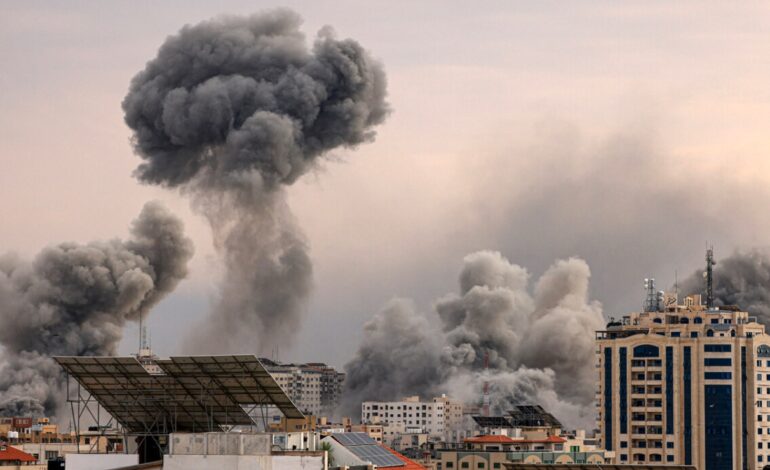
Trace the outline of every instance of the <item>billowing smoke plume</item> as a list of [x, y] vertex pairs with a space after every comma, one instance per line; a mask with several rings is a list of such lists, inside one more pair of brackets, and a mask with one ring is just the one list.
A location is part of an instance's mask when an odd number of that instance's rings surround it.
[[[714, 268], [713, 276], [714, 282], [713, 287], [714, 299], [716, 306], [729, 305], [734, 305], [757, 316], [759, 321], [765, 325], [770, 327], [770, 256], [766, 250], [755, 249], [748, 251], [738, 251], [726, 258], [719, 260]], [[685, 294], [696, 293], [702, 294], [705, 303], [706, 286], [702, 269], [694, 273], [680, 284], [679, 291]]]
[[383, 122], [388, 113], [384, 71], [355, 40], [337, 40], [329, 27], [320, 30], [311, 51], [299, 29], [301, 18], [291, 11], [278, 10], [246, 17], [225, 17], [186, 27], [165, 42], [154, 59], [133, 80], [123, 104], [126, 122], [135, 133], [135, 150], [144, 160], [135, 174], [142, 182], [180, 188], [192, 196], [193, 206], [209, 220], [217, 249], [221, 252], [226, 272], [217, 304], [206, 322], [188, 342], [187, 350], [221, 352], [239, 347], [264, 351], [289, 340], [301, 321], [302, 311], [312, 283], [312, 269], [306, 242], [286, 206], [283, 188], [314, 167], [323, 154], [338, 147], [353, 147], [374, 138], [373, 126]]
[[[483, 380], [490, 383], [491, 403], [496, 412], [502, 412], [513, 403], [538, 403], [550, 408], [570, 424], [589, 424], [594, 417], [591, 407], [595, 390], [594, 357], [594, 332], [603, 327], [601, 305], [588, 299], [589, 268], [584, 261], [573, 258], [556, 262], [536, 282], [533, 295], [529, 290], [529, 273], [523, 268], [512, 264], [496, 252], [483, 251], [466, 256], [460, 276], [460, 291], [438, 300], [432, 313], [418, 313], [413, 304], [403, 300], [393, 300], [364, 326], [364, 338], [356, 356], [346, 367], [346, 413], [355, 412], [356, 405], [364, 400], [394, 400], [410, 394], [431, 395], [444, 392], [470, 403], [479, 401]], [[488, 360], [489, 370], [484, 370], [485, 356]]]
[[49, 357], [53, 355], [115, 355], [125, 322], [136, 321], [173, 289], [187, 275], [187, 263], [193, 254], [192, 242], [184, 236], [182, 222], [157, 203], [147, 203], [133, 224], [130, 239], [91, 243], [87, 245], [66, 243], [46, 248], [31, 261], [24, 261], [13, 255], [0, 256], [0, 343], [4, 350], [3, 362], [0, 366], [0, 416], [55, 414], [63, 398], [61, 368]]

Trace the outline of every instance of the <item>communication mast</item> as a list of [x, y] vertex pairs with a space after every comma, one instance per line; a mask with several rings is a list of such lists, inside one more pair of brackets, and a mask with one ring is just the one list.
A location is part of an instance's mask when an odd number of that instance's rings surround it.
[[484, 355], [484, 369], [485, 379], [483, 385], [482, 416], [490, 416], [490, 410], [489, 387], [488, 377], [489, 359], [489, 353], [487, 350]]
[[703, 274], [706, 279], [706, 305], [708, 309], [712, 309], [714, 306], [713, 281], [713, 267], [716, 263], [713, 256], [713, 246], [707, 248], [706, 255], [706, 272]]

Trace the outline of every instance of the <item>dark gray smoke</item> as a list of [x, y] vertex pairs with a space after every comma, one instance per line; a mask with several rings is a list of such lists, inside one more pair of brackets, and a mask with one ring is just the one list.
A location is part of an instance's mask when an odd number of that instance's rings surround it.
[[173, 289], [187, 275], [187, 263], [193, 253], [192, 242], [184, 236], [182, 222], [157, 203], [147, 203], [132, 225], [130, 239], [95, 242], [85, 245], [66, 243], [46, 248], [31, 261], [24, 261], [13, 255], [0, 256], [0, 342], [4, 350], [4, 361], [0, 366], [0, 415], [28, 415], [55, 414], [62, 398], [61, 368], [49, 357], [53, 355], [114, 355], [126, 322], [136, 321]]
[[[556, 262], [536, 282], [533, 296], [529, 289], [529, 273], [523, 268], [512, 264], [497, 252], [482, 251], [466, 256], [460, 278], [460, 291], [438, 300], [433, 312], [425, 314], [416, 311], [412, 303], [403, 300], [391, 302], [364, 326], [364, 338], [354, 359], [346, 365], [345, 413], [355, 412], [356, 405], [365, 400], [393, 400], [412, 393], [427, 396], [445, 392], [468, 403], [479, 402], [483, 380], [490, 382], [491, 403], [497, 412], [502, 412], [514, 402], [535, 402], [551, 408], [571, 424], [588, 424], [593, 418], [592, 403], [595, 389], [594, 358], [594, 332], [603, 326], [601, 305], [588, 299], [589, 267], [581, 260], [573, 258]], [[484, 357], [488, 358], [489, 370], [484, 370]]]
[[[770, 327], [770, 256], [766, 250], [753, 249], [748, 251], [737, 251], [730, 256], [719, 260], [714, 268], [714, 283], [713, 288], [715, 304], [719, 306], [728, 305], [735, 305], [748, 312], [758, 317], [758, 321]], [[679, 291], [683, 294], [702, 294], [705, 303], [706, 286], [703, 274], [705, 268], [696, 272], [679, 284]]]
[[290, 340], [301, 320], [302, 313], [312, 282], [312, 268], [305, 239], [287, 208], [283, 188], [317, 165], [320, 156], [331, 150], [374, 140], [373, 127], [383, 122], [388, 113], [384, 71], [356, 41], [337, 39], [329, 27], [321, 29], [310, 51], [300, 30], [301, 18], [289, 10], [278, 10], [246, 17], [225, 17], [186, 27], [166, 40], [156, 56], [133, 80], [123, 104], [127, 124], [134, 131], [136, 151], [144, 160], [135, 174], [142, 182], [180, 188], [192, 196], [193, 206], [210, 221], [217, 249], [221, 252], [226, 272], [217, 304], [208, 319], [188, 341], [187, 350], [218, 352], [258, 346], [260, 353]]

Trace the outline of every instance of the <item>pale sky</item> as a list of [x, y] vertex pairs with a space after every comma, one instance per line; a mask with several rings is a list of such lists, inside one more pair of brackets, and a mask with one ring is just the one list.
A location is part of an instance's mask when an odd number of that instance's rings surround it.
[[[250, 1], [2, 2], [0, 15], [0, 248], [30, 257], [48, 244], [123, 236], [147, 199], [161, 200], [183, 219], [196, 247], [191, 276], [150, 315], [153, 346], [160, 355], [174, 354], [183, 331], [206, 312], [220, 276], [207, 226], [182, 197], [168, 190], [141, 185], [130, 175], [140, 159], [133, 155], [120, 105], [132, 77], [151, 59], [164, 39], [184, 25], [222, 14], [246, 14], [284, 5], [303, 15], [309, 41], [323, 25], [332, 25], [341, 37], [355, 38], [386, 66], [393, 112], [374, 143], [335, 153], [323, 169], [289, 188], [291, 206], [311, 245], [316, 287], [295, 347], [280, 352], [280, 360], [325, 361], [341, 366], [355, 351], [362, 324], [392, 296], [412, 297], [426, 310], [433, 299], [455, 290], [462, 256], [479, 249], [496, 249], [537, 276], [557, 258], [583, 256], [592, 268], [592, 296], [605, 305], [605, 315], [617, 316], [642, 304], [642, 278], [654, 274], [663, 286], [701, 266], [705, 242], [714, 242], [718, 258], [740, 248], [769, 246], [770, 159], [770, 8], [758, 2], [621, 2], [505, 1], [493, 2], [327, 1], [279, 2]], [[120, 352], [133, 352], [137, 341], [135, 329], [128, 329]]]

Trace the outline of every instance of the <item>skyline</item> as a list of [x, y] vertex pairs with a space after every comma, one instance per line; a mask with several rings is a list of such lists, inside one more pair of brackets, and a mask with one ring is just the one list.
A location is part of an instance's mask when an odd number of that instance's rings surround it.
[[[537, 277], [558, 259], [577, 256], [587, 260], [592, 272], [590, 298], [603, 302], [605, 316], [639, 308], [643, 299], [642, 278], [653, 274], [667, 288], [676, 269], [681, 280], [700, 267], [704, 243], [714, 243], [718, 260], [736, 250], [767, 246], [768, 223], [756, 215], [770, 198], [764, 188], [768, 163], [761, 159], [769, 144], [762, 125], [770, 115], [770, 96], [762, 84], [769, 65], [755, 59], [766, 51], [766, 14], [699, 9], [695, 19], [684, 5], [627, 13], [603, 4], [552, 11], [547, 5], [504, 11], [502, 3], [484, 10], [420, 4], [412, 16], [382, 2], [370, 8], [368, 19], [382, 14], [383, 22], [359, 21], [360, 10], [288, 3], [306, 19], [302, 29], [310, 39], [323, 24], [333, 24], [340, 38], [353, 37], [386, 66], [392, 114], [373, 143], [335, 153], [333, 160], [288, 191], [289, 202], [309, 241], [315, 286], [296, 348], [279, 354], [283, 360], [299, 360], [314, 355], [338, 367], [350, 359], [362, 325], [393, 297], [413, 297], [421, 310], [429, 310], [429, 301], [454, 288], [464, 255], [483, 249], [496, 250]], [[10, 171], [2, 172], [0, 214], [9, 223], [0, 238], [4, 247], [30, 257], [47, 245], [71, 240], [81, 242], [119, 237], [147, 199], [158, 199], [182, 219], [196, 249], [189, 278], [149, 316], [154, 348], [163, 356], [179, 350], [173, 330], [205, 315], [221, 273], [215, 264], [208, 227], [179, 194], [138, 184], [131, 175], [139, 160], [132, 152], [120, 105], [131, 78], [170, 33], [220, 13], [249, 13], [270, 6], [233, 3], [215, 7], [195, 2], [181, 13], [171, 3], [158, 7], [149, 22], [126, 2], [108, 12], [95, 3], [81, 3], [65, 10], [40, 12], [42, 4], [1, 6], [0, 58], [16, 73], [0, 75], [0, 85], [14, 93], [0, 95], [0, 157]], [[126, 328], [120, 353], [134, 352], [137, 342], [135, 328]], [[353, 336], [349, 344], [334, 343], [334, 332], [342, 328]], [[450, 35], [472, 28], [473, 35]], [[482, 21], [494, 25], [480, 31]]]

